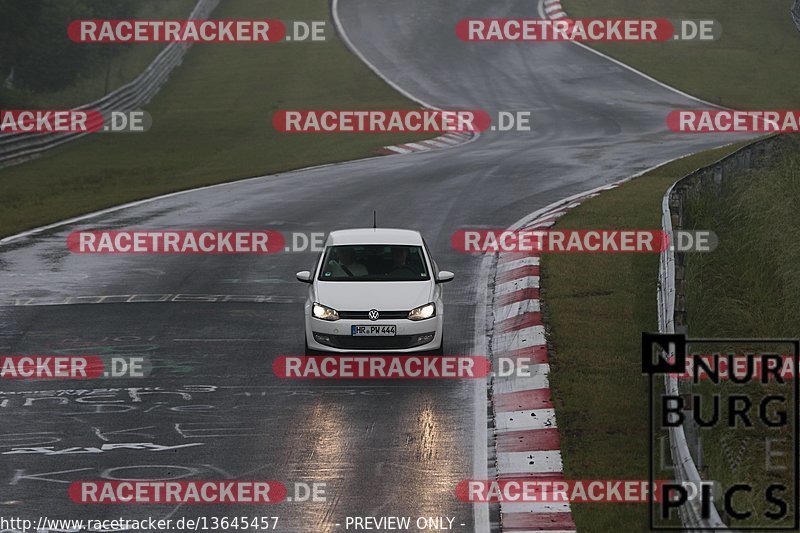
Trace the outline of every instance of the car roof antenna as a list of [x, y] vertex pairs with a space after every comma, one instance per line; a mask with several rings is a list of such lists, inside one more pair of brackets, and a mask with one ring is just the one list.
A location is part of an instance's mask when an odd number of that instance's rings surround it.
[[376, 210], [373, 210], [373, 229], [376, 229], [377, 227], [377, 219]]

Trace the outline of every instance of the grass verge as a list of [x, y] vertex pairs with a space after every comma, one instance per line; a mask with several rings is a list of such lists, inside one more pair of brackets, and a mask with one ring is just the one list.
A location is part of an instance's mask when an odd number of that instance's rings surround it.
[[[196, 44], [147, 109], [153, 117], [153, 128], [142, 134], [100, 134], [49, 152], [38, 160], [0, 170], [0, 237], [109, 206], [178, 190], [303, 167], [370, 156], [380, 146], [419, 139], [420, 135], [402, 134], [370, 135], [348, 134], [280, 134], [270, 124], [273, 111], [285, 108], [314, 109], [411, 109], [419, 106], [399, 95], [348, 51], [337, 37], [322, 43], [232, 44]], [[329, 6], [326, 0], [227, 0], [212, 15], [220, 19], [276, 18], [293, 20], [329, 20]]]
[[[542, 271], [546, 320], [555, 354], [551, 361], [551, 385], [560, 430], [565, 478], [570, 479], [648, 479], [647, 379], [641, 374], [641, 332], [657, 330], [656, 292], [658, 273], [658, 256], [641, 254], [553, 254], [543, 256]], [[723, 157], [742, 145], [730, 146], [693, 155], [662, 166], [624, 185], [585, 202], [558, 220], [557, 229], [617, 228], [659, 229], [661, 221], [661, 200], [666, 189], [681, 176]], [[642, 531], [648, 528], [647, 506], [643, 504], [603, 504], [573, 504], [573, 512], [578, 529], [585, 532]]]
[[[63, 38], [65, 46], [94, 46], [113, 47], [119, 51], [101, 68], [95, 69], [91, 74], [83, 76], [70, 86], [61, 90], [37, 93], [24, 90], [9, 90], [0, 85], [0, 102], [5, 102], [5, 108], [12, 109], [22, 108], [53, 109], [67, 109], [86, 104], [95, 100], [131, 81], [141, 74], [164, 47], [164, 43], [144, 43], [136, 45], [124, 44], [97, 44], [83, 45], [72, 43], [64, 30]], [[198, 0], [172, 0], [168, 2], [159, 2], [155, 1], [143, 2], [137, 5], [136, 18], [154, 20], [185, 19], [190, 13]]]
[[616, 43], [598, 43], [591, 46], [674, 87], [711, 102], [734, 108], [749, 109], [791, 109], [800, 104], [800, 70], [787, 68], [800, 54], [800, 36], [789, 14], [790, 2], [775, 0], [706, 0], [699, 2], [688, 0], [609, 0], [602, 2], [591, 0], [563, 0], [564, 9], [571, 18], [605, 17], [626, 18], [715, 19], [723, 26], [721, 39], [711, 42]]
[[[797, 200], [800, 196], [800, 139], [788, 138], [764, 167], [728, 179], [721, 194], [702, 194], [687, 205], [687, 215], [693, 228], [714, 230], [721, 243], [713, 253], [688, 255], [686, 262], [687, 296], [687, 318], [690, 336], [712, 338], [800, 338], [800, 278], [797, 273], [800, 262], [800, 222], [796, 216]], [[726, 487], [743, 481], [754, 486], [753, 495], [741, 495], [736, 503], [739, 509], [752, 511], [754, 516], [734, 526], [791, 526], [792, 512], [780, 522], [764, 516], [763, 512], [778, 510], [771, 504], [765, 504], [764, 495], [768, 483], [783, 483], [788, 489], [780, 496], [790, 502], [796, 488], [792, 480], [792, 424], [782, 428], [767, 428], [754, 410], [752, 417], [753, 428], [748, 431], [717, 427], [701, 431], [708, 478], [718, 480]], [[785, 383], [735, 385], [729, 382], [718, 384], [704, 383], [696, 388], [709, 401], [712, 394], [720, 394], [722, 421], [728, 418], [727, 398], [733, 394], [747, 394], [756, 407], [767, 394], [791, 395], [792, 380]], [[764, 348], [739, 346], [730, 351], [789, 354], [791, 349], [788, 345], [769, 344]], [[774, 419], [775, 413], [772, 407], [766, 413]], [[790, 417], [792, 412], [791, 406], [784, 406]]]

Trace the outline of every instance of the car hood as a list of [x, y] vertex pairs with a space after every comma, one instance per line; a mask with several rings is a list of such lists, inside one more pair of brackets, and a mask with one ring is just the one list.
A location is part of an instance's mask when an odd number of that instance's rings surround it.
[[422, 282], [411, 281], [407, 282], [345, 282], [319, 282], [316, 287], [316, 301], [333, 309], [345, 311], [367, 311], [373, 309], [385, 311], [405, 311], [429, 303], [432, 299], [432, 293], [433, 283], [428, 281]]

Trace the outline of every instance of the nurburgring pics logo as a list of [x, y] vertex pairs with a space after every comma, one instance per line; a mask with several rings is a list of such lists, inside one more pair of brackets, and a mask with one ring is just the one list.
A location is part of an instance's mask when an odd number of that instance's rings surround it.
[[[800, 397], [800, 380], [787, 381], [786, 358], [764, 350], [737, 350], [732, 354], [707, 350], [709, 346], [746, 347], [773, 345], [791, 346], [792, 369], [796, 368], [800, 341], [792, 339], [687, 339], [685, 335], [642, 333], [642, 371], [649, 376], [650, 406], [649, 413], [650, 481], [653, 481], [656, 457], [661, 457], [661, 469], [686, 469], [686, 453], [691, 453], [694, 462], [710, 463], [705, 469], [716, 471], [717, 482], [704, 482], [696, 501], [690, 498], [686, 487], [679, 483], [668, 482], [663, 485], [666, 497], [662, 498], [659, 513], [653, 501], [650, 506], [650, 527], [654, 530], [679, 530], [675, 525], [676, 511], [683, 511], [707, 521], [711, 519], [715, 500], [720, 500], [728, 528], [739, 530], [796, 530], [800, 525], [800, 495], [796, 489], [800, 471], [798, 412]], [[679, 463], [667, 465], [664, 457], [656, 452], [655, 435], [669, 435], [672, 460]], [[747, 456], [746, 462], [729, 450], [731, 442], [735, 442]], [[688, 344], [702, 346], [706, 350], [689, 355]], [[720, 450], [705, 459], [703, 449]], [[661, 374], [670, 376], [665, 390], [663, 378], [653, 379]], [[676, 377], [688, 374], [692, 383]], [[675, 476], [681, 480], [690, 474], [682, 472]], [[698, 530], [713, 530], [712, 527], [693, 527]], [[791, 451], [780, 449], [788, 442]], [[696, 446], [689, 443], [689, 438], [698, 441]], [[743, 364], [737, 361], [741, 356], [747, 360]], [[763, 469], [757, 468], [763, 460]]]

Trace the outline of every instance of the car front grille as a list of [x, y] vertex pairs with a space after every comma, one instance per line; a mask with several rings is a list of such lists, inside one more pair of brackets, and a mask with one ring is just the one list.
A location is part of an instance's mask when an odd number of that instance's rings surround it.
[[[340, 319], [369, 320], [368, 311], [338, 311]], [[392, 319], [407, 319], [409, 311], [379, 311], [379, 316], [378, 321]]]

